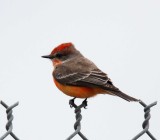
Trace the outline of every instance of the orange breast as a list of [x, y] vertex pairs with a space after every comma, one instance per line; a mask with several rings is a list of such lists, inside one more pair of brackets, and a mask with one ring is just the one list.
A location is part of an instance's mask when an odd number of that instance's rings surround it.
[[105, 91], [99, 88], [91, 88], [85, 87], [71, 86], [63, 85], [58, 82], [54, 79], [55, 84], [59, 90], [60, 90], [64, 93], [69, 96], [80, 98], [87, 98], [92, 97], [99, 93], [104, 93]]

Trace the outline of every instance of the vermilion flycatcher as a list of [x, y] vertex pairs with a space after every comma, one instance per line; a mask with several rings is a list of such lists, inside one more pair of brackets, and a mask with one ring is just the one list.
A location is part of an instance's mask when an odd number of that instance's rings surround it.
[[60, 90], [67, 95], [71, 96], [75, 98], [86, 98], [92, 97], [98, 94], [106, 94], [115, 95], [120, 97], [128, 101], [139, 101], [139, 100], [128, 95], [127, 95], [119, 90], [118, 88], [113, 85], [112, 81], [108, 78], [107, 74], [103, 72], [92, 62], [86, 58], [76, 49], [72, 43], [64, 43], [54, 48], [50, 55], [42, 56], [44, 58], [50, 58], [54, 66], [53, 77], [55, 84], [58, 88]]

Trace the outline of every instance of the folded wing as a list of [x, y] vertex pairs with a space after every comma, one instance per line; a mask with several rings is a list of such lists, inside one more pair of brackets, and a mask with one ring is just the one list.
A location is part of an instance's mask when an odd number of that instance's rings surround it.
[[107, 74], [106, 74], [97, 68], [89, 71], [83, 72], [78, 72], [78, 70], [72, 71], [71, 72], [69, 68], [68, 71], [66, 66], [63, 70], [68, 72], [54, 73], [54, 76], [58, 82], [62, 83], [60, 84], [75, 86], [91, 87], [95, 88], [96, 87], [101, 88], [109, 92], [114, 95], [118, 96], [128, 101], [138, 101], [138, 100], [132, 97], [127, 95], [119, 90], [118, 88], [113, 85], [112, 81], [108, 78]]

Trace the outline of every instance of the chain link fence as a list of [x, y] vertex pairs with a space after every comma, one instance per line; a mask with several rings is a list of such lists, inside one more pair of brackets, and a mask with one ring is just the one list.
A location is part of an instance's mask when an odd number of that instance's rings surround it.
[[9, 135], [10, 135], [16, 140], [21, 140], [12, 132], [13, 128], [12, 122], [14, 117], [13, 117], [12, 113], [13, 111], [11, 110], [19, 104], [18, 102], [10, 106], [8, 106], [5, 102], [1, 101], [0, 100], [0, 104], [4, 107], [6, 108], [7, 119], [8, 121], [6, 125], [6, 128], [7, 132], [0, 137], [0, 140], [6, 139], [5, 138]]
[[[71, 107], [73, 107], [75, 108], [75, 112], [76, 116], [75, 115], [76, 121], [74, 125], [75, 132], [74, 132], [65, 140], [70, 140], [77, 135], [78, 135], [84, 140], [88, 140], [81, 131], [81, 122], [82, 118], [81, 111], [82, 108], [86, 108], [87, 104], [87, 102], [85, 99], [80, 105], [76, 105], [74, 102], [74, 99], [71, 99], [69, 103]], [[151, 133], [149, 130], [149, 121], [151, 117], [150, 111], [151, 107], [155, 106], [157, 103], [158, 102], [154, 102], [148, 105], [147, 105], [142, 101], [138, 102], [144, 107], [144, 117], [145, 119], [142, 125], [143, 130], [135, 136], [132, 140], [137, 140], [143, 135], [146, 133], [151, 139], [152, 140], [157, 140]], [[10, 135], [16, 140], [21, 140], [12, 132], [13, 128], [12, 122], [14, 117], [13, 117], [12, 113], [13, 111], [11, 110], [19, 104], [18, 102], [10, 106], [9, 106], [5, 103], [2, 101], [0, 101], [0, 104], [5, 108], [6, 108], [7, 119], [8, 121], [6, 125], [6, 130], [7, 130], [5, 134], [3, 134], [0, 138], [0, 140], [4, 140], [8, 135]]]

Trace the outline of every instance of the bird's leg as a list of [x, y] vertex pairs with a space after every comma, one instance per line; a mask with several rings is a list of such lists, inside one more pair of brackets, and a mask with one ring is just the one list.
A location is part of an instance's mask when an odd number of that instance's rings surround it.
[[87, 97], [82, 103], [84, 108], [87, 109], [86, 106], [87, 108]]
[[74, 106], [74, 101], [76, 98], [75, 96], [74, 98], [69, 100], [69, 104], [71, 108]]

